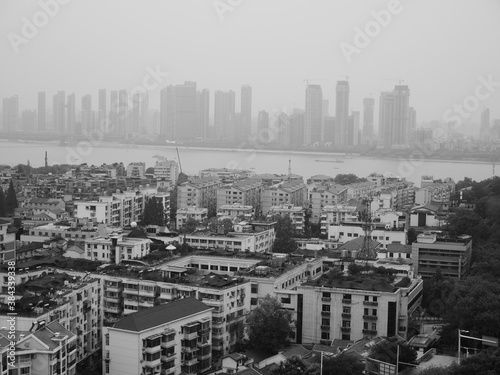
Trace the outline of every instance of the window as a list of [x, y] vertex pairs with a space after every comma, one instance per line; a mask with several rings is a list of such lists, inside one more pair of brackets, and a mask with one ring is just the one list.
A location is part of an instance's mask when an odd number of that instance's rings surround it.
[[330, 338], [330, 333], [328, 332], [322, 332], [321, 335], [321, 339], [325, 340], [329, 340]]
[[330, 305], [327, 305], [323, 304], [322, 307], [322, 311], [326, 312], [330, 312]]
[[321, 325], [324, 326], [330, 326], [330, 319], [327, 319], [323, 318], [322, 321]]
[[342, 334], [342, 340], [346, 340], [350, 341], [350, 334]]
[[105, 335], [105, 345], [109, 345], [109, 333]]
[[377, 329], [376, 323], [372, 323], [371, 325], [371, 329], [374, 331], [378, 330]]
[[377, 310], [376, 309], [372, 309], [372, 314], [373, 316], [377, 316]]
[[364, 322], [363, 325], [363, 329], [366, 329], [364, 330], [368, 329], [368, 322]]
[[364, 316], [369, 315], [369, 309], [367, 308], [364, 309], [364, 314], [362, 315], [366, 315]]
[[373, 302], [377, 302], [377, 296], [373, 296]]
[[251, 293], [255, 294], [258, 293], [258, 284], [251, 284]]
[[369, 296], [364, 296], [364, 301], [369, 301]]
[[343, 320], [342, 323], [342, 327], [345, 328], [350, 328], [351, 326], [351, 321], [349, 320]]
[[352, 313], [351, 312], [351, 307], [349, 306], [343, 306], [343, 313], [348, 314]]

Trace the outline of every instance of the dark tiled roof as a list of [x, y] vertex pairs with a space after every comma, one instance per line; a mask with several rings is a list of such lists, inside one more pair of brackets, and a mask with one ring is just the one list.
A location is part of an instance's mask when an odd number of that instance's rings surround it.
[[10, 224], [11, 222], [10, 220], [0, 219], [0, 225], [5, 224]]
[[[362, 249], [364, 242], [364, 236], [361, 236], [347, 242], [341, 246], [338, 250], [354, 250], [358, 251]], [[369, 240], [369, 245], [371, 249], [375, 249], [379, 247], [381, 244], [377, 241], [370, 239]]]
[[114, 328], [125, 330], [138, 332], [177, 320], [187, 316], [209, 310], [212, 308], [192, 297], [189, 297], [150, 308], [128, 315], [116, 323], [115, 322]]
[[135, 228], [126, 236], [129, 238], [140, 238], [147, 239], [148, 237], [146, 234], [142, 229]]

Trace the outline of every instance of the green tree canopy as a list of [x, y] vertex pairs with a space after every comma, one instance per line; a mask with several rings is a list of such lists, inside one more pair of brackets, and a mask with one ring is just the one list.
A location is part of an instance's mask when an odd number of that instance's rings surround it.
[[293, 332], [291, 325], [291, 312], [284, 309], [277, 298], [268, 295], [261, 300], [259, 304], [248, 316], [247, 321], [249, 328], [249, 343], [251, 347], [258, 348], [272, 354], [276, 354], [281, 349], [291, 344], [289, 338]]
[[[411, 348], [405, 343], [399, 342], [399, 340], [396, 336], [380, 342], [372, 347], [369, 354], [369, 357], [377, 360], [393, 364], [397, 364], [397, 357], [398, 345], [399, 347], [399, 362], [403, 362], [413, 364], [417, 358], [417, 352]], [[400, 365], [399, 371], [404, 369], [404, 368], [409, 366]]]
[[[346, 353], [335, 356], [323, 356], [323, 374], [331, 374], [354, 375], [362, 375], [365, 368], [365, 365], [363, 361], [361, 361], [352, 355]], [[321, 355], [317, 355], [315, 358], [315, 361], [319, 366], [321, 362]]]
[[6, 216], [7, 213], [5, 200], [5, 196], [2, 188], [0, 186], [0, 217]]
[[5, 199], [5, 203], [6, 213], [12, 215], [13, 215], [16, 208], [18, 208], [18, 203], [15, 190], [13, 184], [12, 179], [9, 184], [9, 186]]
[[297, 357], [293, 357], [285, 361], [280, 363], [279, 367], [270, 371], [268, 375], [319, 375], [319, 370], [318, 366], [311, 366], [307, 363], [301, 359]]
[[157, 200], [155, 197], [151, 197], [146, 203], [142, 216], [141, 220], [141, 224], [145, 226], [146, 225], [157, 225], [162, 226], [166, 225], [165, 210], [160, 200]]
[[273, 252], [286, 253], [292, 253], [298, 249], [298, 244], [294, 239], [295, 233], [292, 222], [291, 218], [287, 215], [283, 217], [280, 215], [275, 215], [276, 224], [275, 229], [276, 237], [273, 246]]
[[195, 231], [199, 223], [195, 219], [190, 217], [190, 219], [189, 217], [181, 228], [176, 228], [178, 229], [180, 233], [191, 233]]
[[360, 178], [355, 175], [355, 174], [349, 173], [351, 174], [337, 174], [335, 178], [334, 177], [334, 182], [337, 184], [344, 185], [348, 185], [354, 183], [360, 182], [364, 182], [369, 181], [365, 178]]

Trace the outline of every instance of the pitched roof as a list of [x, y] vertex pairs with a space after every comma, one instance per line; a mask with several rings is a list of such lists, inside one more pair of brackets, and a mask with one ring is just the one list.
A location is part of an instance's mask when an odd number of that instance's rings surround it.
[[213, 309], [193, 297], [189, 297], [153, 307], [128, 315], [123, 318], [114, 325], [114, 328], [130, 331], [138, 332], [180, 319], [187, 316]]
[[392, 243], [387, 245], [387, 251], [390, 252], [409, 253], [413, 252], [412, 251], [412, 249], [411, 245], [406, 245], [399, 243]]
[[40, 330], [36, 331], [33, 335], [46, 345], [52, 350], [59, 346], [58, 342], [53, 340], [54, 337], [56, 337], [55, 333], [59, 333], [60, 337], [68, 336], [68, 339], [76, 335], [64, 328], [61, 324], [56, 321], [53, 321]]
[[[359, 250], [363, 247], [364, 241], [365, 236], [361, 236], [345, 243], [340, 247], [339, 246], [338, 250], [354, 250], [358, 251]], [[370, 239], [368, 239], [370, 248], [375, 249], [381, 245], [380, 242]]]
[[10, 220], [0, 219], [0, 225], [5, 224], [10, 224], [11, 222]]

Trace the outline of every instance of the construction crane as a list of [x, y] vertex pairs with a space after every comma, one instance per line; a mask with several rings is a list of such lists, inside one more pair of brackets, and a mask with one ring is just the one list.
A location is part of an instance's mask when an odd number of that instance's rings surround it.
[[176, 146], [176, 150], [179, 163], [180, 173], [182, 173], [182, 169], [181, 160], [179, 154], [178, 148]]

